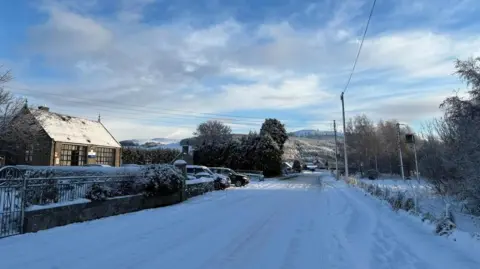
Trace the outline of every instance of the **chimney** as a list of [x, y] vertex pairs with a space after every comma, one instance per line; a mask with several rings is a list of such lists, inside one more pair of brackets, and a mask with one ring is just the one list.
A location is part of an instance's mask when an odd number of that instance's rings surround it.
[[38, 109], [41, 110], [49, 112], [49, 107], [45, 106], [39, 106]]

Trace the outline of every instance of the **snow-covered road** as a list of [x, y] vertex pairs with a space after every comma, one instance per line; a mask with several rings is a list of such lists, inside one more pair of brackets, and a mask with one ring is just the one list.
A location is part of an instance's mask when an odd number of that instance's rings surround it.
[[11, 269], [117, 269], [121, 268], [144, 269], [172, 268], [181, 269], [253, 269], [257, 268], [288, 269], [328, 268], [351, 269], [414, 269], [459, 269], [480, 268], [480, 257], [473, 247], [468, 248], [449, 239], [433, 235], [431, 229], [414, 218], [392, 212], [386, 206], [341, 182], [336, 182], [328, 176], [322, 176], [323, 189], [319, 183], [319, 174], [304, 174], [295, 180], [255, 182], [244, 188], [216, 192], [192, 199], [182, 204], [56, 228], [46, 231], [7, 238], [0, 240], [0, 268]]

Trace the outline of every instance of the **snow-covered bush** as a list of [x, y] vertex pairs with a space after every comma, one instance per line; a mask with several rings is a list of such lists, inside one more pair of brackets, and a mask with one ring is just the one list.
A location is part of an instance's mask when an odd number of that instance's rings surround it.
[[130, 195], [138, 193], [138, 189], [139, 189], [136, 185], [134, 180], [125, 180], [127, 181], [123, 181], [119, 182], [117, 187], [115, 190], [115, 194], [119, 196], [126, 195]]
[[91, 200], [94, 201], [105, 201], [107, 198], [112, 197], [112, 189], [108, 186], [104, 184], [101, 184], [95, 183], [91, 185], [87, 191], [86, 196], [86, 198]]
[[26, 206], [35, 205], [43, 205], [51, 203], [56, 203], [59, 199], [59, 191], [57, 181], [51, 177], [44, 179], [40, 180], [28, 181], [26, 192], [25, 191], [26, 198], [25, 200]]
[[374, 193], [374, 195], [380, 198], [384, 197], [383, 196], [383, 192], [381, 188], [377, 186], [376, 187]]
[[394, 210], [396, 211], [400, 209], [403, 209], [404, 201], [404, 194], [400, 192], [398, 192], [393, 196], [388, 199], [388, 201]]
[[450, 211], [449, 214], [442, 219], [437, 223], [436, 230], [435, 232], [439, 235], [450, 235], [456, 227], [455, 219], [452, 213]]
[[408, 212], [409, 211], [414, 210], [415, 208], [415, 203], [413, 199], [411, 198], [407, 198], [404, 203], [403, 205], [403, 209]]
[[164, 196], [173, 194], [180, 191], [182, 187], [183, 182], [185, 179], [182, 173], [178, 169], [171, 165], [147, 165], [142, 170], [142, 180], [145, 191], [145, 195], [150, 196]]

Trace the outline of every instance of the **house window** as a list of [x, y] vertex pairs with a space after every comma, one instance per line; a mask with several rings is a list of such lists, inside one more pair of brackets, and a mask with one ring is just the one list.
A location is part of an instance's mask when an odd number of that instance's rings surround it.
[[25, 151], [25, 156], [24, 154], [25, 158], [25, 163], [31, 163], [33, 160], [33, 146], [28, 146], [26, 150]]
[[111, 148], [96, 148], [96, 163], [99, 164], [115, 166], [115, 149]]
[[60, 165], [63, 166], [82, 166], [86, 164], [86, 146], [73, 145], [69, 144], [63, 144], [62, 146], [60, 158]]

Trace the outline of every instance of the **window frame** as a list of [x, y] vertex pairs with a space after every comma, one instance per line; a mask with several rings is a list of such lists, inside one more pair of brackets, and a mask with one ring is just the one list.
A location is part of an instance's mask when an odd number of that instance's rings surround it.
[[62, 166], [72, 166], [73, 155], [73, 152], [78, 151], [78, 164], [73, 166], [83, 166], [88, 163], [87, 162], [87, 146], [84, 145], [72, 144], [65, 143], [61, 145], [59, 165]]
[[116, 156], [116, 150], [115, 148], [101, 147], [96, 147], [95, 150], [96, 154], [95, 161], [96, 159], [96, 164], [115, 166]]

